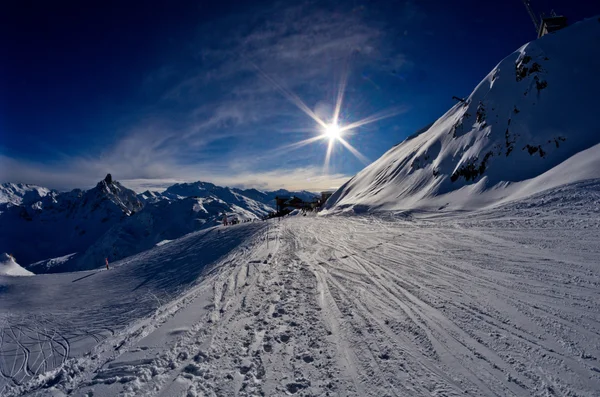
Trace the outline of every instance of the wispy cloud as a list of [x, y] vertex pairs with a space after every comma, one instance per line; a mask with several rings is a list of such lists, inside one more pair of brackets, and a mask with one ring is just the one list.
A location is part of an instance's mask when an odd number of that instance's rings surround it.
[[[172, 181], [208, 180], [220, 184], [274, 189], [280, 187], [317, 190], [339, 186], [349, 177], [345, 173], [324, 174], [322, 168], [307, 161], [296, 163], [306, 157], [306, 152], [277, 149], [294, 142], [289, 139], [298, 134], [289, 131], [315, 129], [315, 123], [288, 102], [278, 89], [260, 74], [270, 76], [289, 91], [301, 92], [313, 112], [324, 104], [332, 107], [336, 99], [338, 78], [345, 66], [388, 62], [399, 68], [409, 62], [403, 55], [390, 56], [390, 50], [383, 41], [382, 28], [372, 21], [365, 22], [362, 9], [349, 10], [320, 8], [312, 2], [291, 6], [284, 2], [258, 14], [236, 18], [240, 22], [232, 26], [225, 20], [200, 28], [198, 35], [188, 46], [193, 61], [166, 63], [144, 79], [141, 91], [150, 93], [162, 90], [154, 105], [146, 110], [140, 110], [139, 121], [127, 126], [113, 143], [102, 148], [90, 148], [88, 155], [64, 156], [54, 162], [35, 162], [0, 155], [0, 180], [35, 183], [63, 189], [90, 186], [110, 171], [118, 179], [131, 181], [139, 186], [164, 187]], [[164, 90], [167, 81], [171, 85]]]
[[121, 164], [111, 167], [107, 167], [103, 164], [91, 161], [77, 160], [72, 163], [52, 165], [17, 160], [0, 155], [0, 180], [29, 183], [61, 190], [68, 190], [76, 187], [85, 189], [92, 187], [109, 172], [118, 180], [126, 186], [138, 192], [149, 190], [162, 191], [173, 184], [200, 180], [210, 182], [223, 186], [269, 190], [284, 188], [290, 190], [306, 190], [317, 191], [337, 188], [347, 181], [351, 177], [341, 173], [324, 175], [320, 167], [314, 166], [254, 172], [250, 170], [232, 173], [226, 167], [216, 168], [211, 167], [205, 168], [195, 165], [191, 165], [184, 168], [177, 167], [173, 168], [166, 164], [160, 164], [148, 174], [131, 171]]

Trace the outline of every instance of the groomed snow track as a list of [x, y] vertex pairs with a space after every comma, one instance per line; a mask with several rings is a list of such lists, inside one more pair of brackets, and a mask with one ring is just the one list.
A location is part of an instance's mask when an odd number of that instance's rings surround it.
[[[140, 267], [159, 256], [201, 258], [202, 253], [221, 240], [223, 255], [213, 255], [196, 275], [200, 279], [177, 292], [168, 272], [159, 272], [145, 284], [154, 295], [155, 285], [167, 285], [166, 292], [135, 321], [119, 326], [104, 325], [111, 330], [94, 345], [78, 355], [58, 352], [57, 370], [29, 360], [28, 370], [42, 374], [4, 385], [3, 396], [65, 392], [76, 395], [213, 396], [297, 395], [302, 396], [467, 396], [597, 396], [600, 391], [600, 227], [600, 190], [596, 181], [563, 188], [491, 211], [465, 214], [400, 214], [383, 217], [304, 217], [215, 229], [178, 240], [123, 262], [121, 269]], [[20, 335], [32, 335], [13, 315], [5, 321], [3, 337], [25, 345]], [[2, 373], [13, 365], [3, 350]], [[189, 261], [182, 260], [171, 270], [189, 269]], [[62, 314], [58, 313], [53, 320], [59, 324]], [[60, 331], [68, 347], [69, 337]], [[56, 327], [67, 331], [68, 323]]]

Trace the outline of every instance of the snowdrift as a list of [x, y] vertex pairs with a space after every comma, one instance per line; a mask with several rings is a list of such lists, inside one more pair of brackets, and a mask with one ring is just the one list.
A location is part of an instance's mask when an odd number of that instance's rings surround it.
[[[427, 209], [474, 209], [533, 194], [552, 187], [581, 180], [599, 177], [600, 131], [597, 112], [600, 107], [600, 80], [596, 77], [600, 66], [600, 20], [595, 17], [525, 45], [500, 62], [462, 103], [458, 103], [434, 123], [390, 150], [340, 188], [326, 203], [327, 212]], [[566, 161], [578, 154], [577, 159]]]
[[9, 276], [31, 276], [35, 274], [21, 267], [15, 260], [12, 256], [6, 253], [0, 254], [0, 275]]

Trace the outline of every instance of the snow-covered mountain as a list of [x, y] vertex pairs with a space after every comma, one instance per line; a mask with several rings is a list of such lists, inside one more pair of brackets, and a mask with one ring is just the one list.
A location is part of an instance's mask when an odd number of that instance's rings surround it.
[[[162, 193], [147, 191], [139, 195], [141, 200], [148, 201], [154, 201], [165, 198], [172, 199], [184, 197], [206, 197], [211, 195], [219, 198], [227, 202], [233, 203], [244, 208], [257, 205], [251, 201], [253, 201], [263, 204], [270, 213], [275, 206], [275, 197], [280, 196], [290, 197], [294, 196], [306, 201], [311, 201], [319, 195], [306, 191], [289, 191], [284, 189], [280, 189], [275, 191], [262, 191], [254, 188], [248, 189], [244, 189], [224, 187], [217, 186], [211, 183], [198, 181], [199, 182], [176, 184], [168, 188]], [[256, 210], [253, 207], [248, 209]]]
[[35, 203], [50, 193], [52, 191], [46, 188], [28, 184], [14, 183], [2, 183], [0, 186], [0, 205], [5, 204], [18, 205]]
[[312, 201], [314, 198], [319, 197], [319, 195], [305, 190], [301, 191], [289, 191], [284, 189], [280, 189], [275, 191], [262, 191], [255, 189], [232, 189], [233, 191], [241, 194], [254, 200], [265, 204], [274, 207], [275, 205], [275, 197], [279, 196], [282, 197], [290, 197], [294, 196], [308, 202]]
[[33, 204], [9, 206], [0, 215], [0, 224], [11, 226], [0, 228], [0, 251], [12, 252], [20, 263], [26, 266], [34, 262], [58, 257], [85, 250], [116, 223], [140, 210], [143, 206], [133, 191], [112, 180], [110, 174], [92, 189], [85, 191], [77, 189], [66, 193], [51, 192]]
[[327, 207], [331, 212], [352, 210], [357, 211], [456, 208], [476, 208], [533, 194], [541, 190], [587, 178], [598, 177], [600, 132], [598, 118], [600, 83], [597, 74], [600, 69], [600, 24], [597, 17], [576, 24], [563, 30], [526, 44], [500, 62], [462, 103], [458, 103], [433, 124], [393, 148], [345, 184], [328, 200]]
[[0, 222], [12, 227], [0, 229], [0, 250], [13, 253], [25, 267], [36, 273], [71, 271], [101, 267], [107, 257], [111, 262], [142, 251], [164, 242], [178, 238], [188, 233], [219, 224], [225, 215], [242, 220], [257, 220], [275, 210], [270, 206], [254, 200], [230, 189], [203, 182], [175, 184], [162, 193], [148, 191], [139, 195], [114, 180], [110, 174], [93, 189], [86, 191], [77, 189], [70, 192], [60, 193], [46, 189], [46, 195], [38, 200], [12, 200], [0, 214]]
[[[244, 189], [224, 187], [217, 186], [211, 183], [198, 181], [199, 182], [176, 184], [168, 188], [162, 193], [148, 190], [138, 195], [139, 199], [144, 202], [155, 202], [161, 200], [168, 200], [179, 199], [185, 197], [204, 197], [213, 196], [247, 209], [260, 212], [265, 211], [269, 212], [274, 211], [275, 203], [275, 197], [279, 196], [290, 197], [294, 196], [309, 202], [320, 195], [307, 191], [289, 191], [284, 189], [280, 189], [275, 191], [262, 191], [254, 188], [248, 189]], [[265, 205], [263, 206], [257, 206], [255, 202]]]
[[241, 221], [256, 221], [266, 214], [265, 210], [257, 203], [247, 203], [251, 199], [246, 199], [242, 204], [250, 204], [245, 208], [211, 195], [207, 197], [185, 197], [174, 200], [161, 200], [151, 203], [147, 203], [143, 210], [134, 216], [125, 219], [114, 226], [104, 234], [81, 255], [76, 256], [54, 268], [53, 271], [82, 270], [97, 268], [103, 266], [106, 256], [111, 261], [118, 260], [179, 238], [189, 233], [221, 224], [224, 213], [230, 218], [236, 218]]
[[162, 195], [172, 199], [174, 198], [191, 197], [204, 198], [213, 197], [258, 215], [263, 216], [273, 211], [274, 203], [258, 201], [228, 187], [223, 187], [217, 186], [211, 183], [198, 181], [191, 183], [180, 183], [171, 186], [164, 191]]

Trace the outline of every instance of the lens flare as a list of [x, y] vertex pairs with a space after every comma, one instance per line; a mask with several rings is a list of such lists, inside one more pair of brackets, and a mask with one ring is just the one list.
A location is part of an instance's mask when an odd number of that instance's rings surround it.
[[328, 124], [324, 131], [324, 135], [328, 138], [333, 141], [337, 140], [341, 138], [341, 132], [342, 132], [339, 126], [335, 123]]
[[302, 147], [317, 141], [324, 140], [328, 140], [323, 169], [326, 175], [329, 170], [329, 165], [334, 146], [338, 142], [360, 161], [366, 164], [370, 163], [368, 159], [348, 142], [344, 137], [348, 132], [368, 124], [392, 117], [404, 112], [405, 108], [399, 107], [389, 109], [376, 113], [361, 120], [355, 121], [342, 126], [340, 123], [340, 116], [349, 74], [349, 70], [347, 64], [343, 69], [338, 87], [335, 105], [330, 124], [320, 118], [302, 101], [300, 97], [260, 69], [258, 66], [252, 63], [262, 78], [271, 85], [300, 110], [316, 122], [317, 128], [321, 131], [320, 135], [315, 136], [290, 145], [282, 146], [277, 150], [282, 153]]

